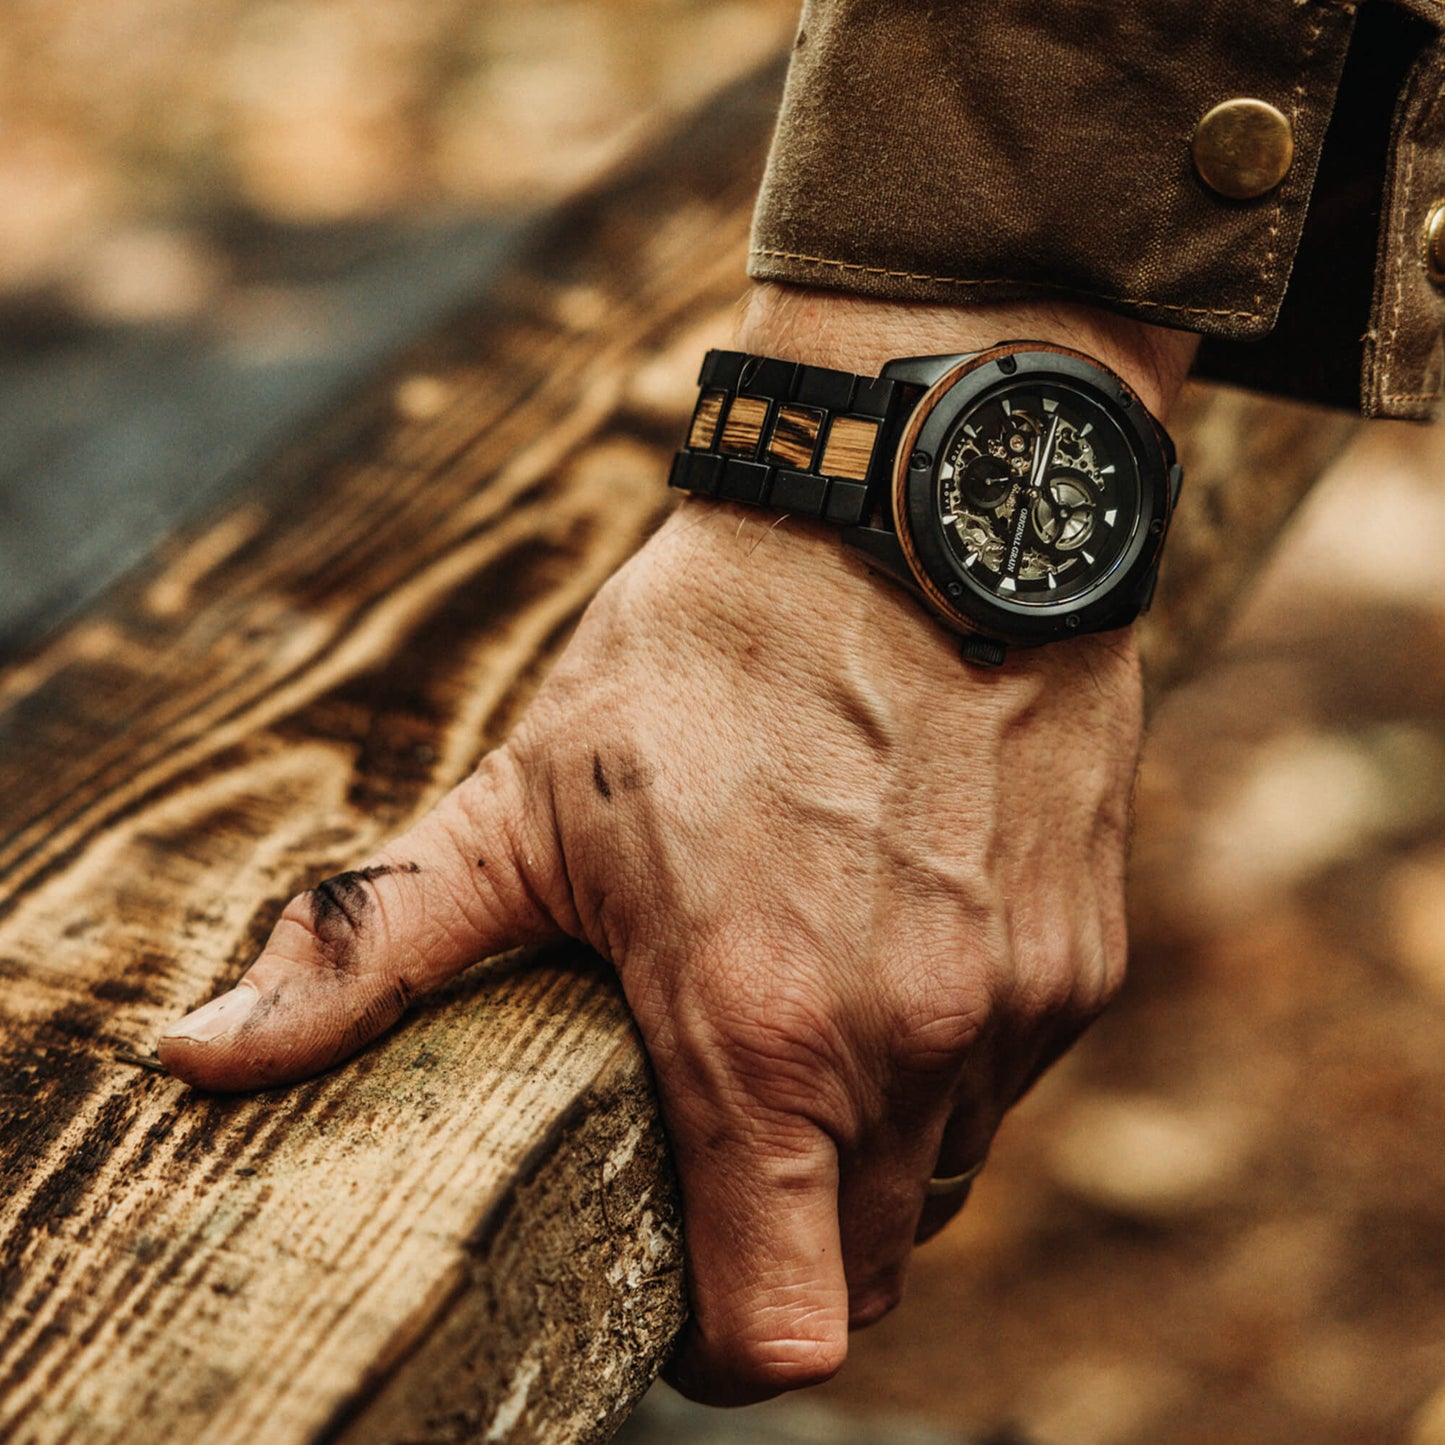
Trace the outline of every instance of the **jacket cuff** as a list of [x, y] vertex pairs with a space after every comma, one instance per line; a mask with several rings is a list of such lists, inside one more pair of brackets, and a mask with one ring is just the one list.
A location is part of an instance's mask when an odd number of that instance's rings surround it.
[[[1367, 6], [1384, 16], [1350, 53], [1356, 6], [1316, 0], [1013, 0], [1007, 6], [910, 0], [807, 0], [755, 221], [749, 272], [755, 277], [898, 299], [968, 303], [1060, 296], [1218, 339], [1205, 350], [1214, 374], [1379, 415], [1426, 415], [1440, 384], [1445, 301], [1427, 273], [1421, 239], [1431, 205], [1445, 190], [1445, 60], [1426, 4]], [[1221, 102], [1242, 96], [1270, 103], [1289, 121], [1294, 156], [1280, 185], [1253, 199], [1230, 199], [1201, 179], [1191, 144], [1201, 118]], [[1313, 208], [1319, 214], [1352, 219], [1333, 240], [1326, 227], [1302, 294], [1291, 294], [1291, 273]], [[1349, 127], [1335, 115], [1348, 54], [1353, 72]], [[1329, 194], [1314, 196], [1327, 138], [1340, 157], [1325, 164]]]

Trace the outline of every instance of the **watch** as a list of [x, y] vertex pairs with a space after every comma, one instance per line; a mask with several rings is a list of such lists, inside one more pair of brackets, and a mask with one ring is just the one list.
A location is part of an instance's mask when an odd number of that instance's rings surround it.
[[672, 466], [670, 484], [692, 493], [830, 522], [875, 568], [908, 586], [962, 639], [964, 659], [984, 666], [1001, 664], [1008, 649], [1125, 626], [1150, 605], [1162, 548], [1183, 477], [1172, 441], [1136, 394], [1113, 372], [1081, 353], [1038, 341], [1010, 341], [976, 353], [898, 359], [875, 378], [732, 351], [709, 351], [700, 370], [698, 400], [685, 441]]

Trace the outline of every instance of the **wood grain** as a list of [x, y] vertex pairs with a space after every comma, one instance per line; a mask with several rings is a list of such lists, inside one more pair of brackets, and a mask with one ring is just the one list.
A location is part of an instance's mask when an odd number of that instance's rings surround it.
[[[292, 891], [367, 851], [424, 810], [504, 734], [593, 592], [666, 513], [663, 451], [675, 443], [704, 343], [728, 328], [776, 77], [761, 77], [623, 177], [554, 218], [486, 306], [450, 325], [278, 463], [239, 506], [177, 542], [82, 622], [8, 672], [0, 686], [0, 1172], [0, 1436], [26, 1440], [604, 1439], [652, 1375], [682, 1316], [676, 1205], [641, 1051], [612, 981], [594, 960], [554, 952], [476, 971], [359, 1060], [314, 1083], [255, 1099], [208, 1099], [140, 1066], [164, 1022], [236, 979]], [[716, 141], [717, 124], [752, 139], [745, 157]]]
[[[519, 955], [476, 967], [360, 1058], [314, 1083], [248, 1099], [204, 1097], [147, 1067], [162, 1024], [235, 981], [293, 891], [354, 861], [427, 808], [505, 734], [596, 588], [666, 512], [665, 459], [688, 418], [701, 351], [729, 342], [750, 210], [780, 75], [763, 73], [539, 229], [524, 260], [477, 312], [456, 318], [341, 412], [313, 428], [235, 505], [177, 540], [77, 624], [0, 675], [0, 1439], [23, 1441], [582, 1441], [606, 1439], [656, 1370], [683, 1316], [677, 1204], [643, 1054], [606, 968], [578, 951]], [[1191, 491], [1198, 544], [1180, 543], [1153, 634], [1161, 676], [1176, 677], [1346, 426], [1282, 422], [1257, 404], [1199, 397], [1190, 428], [1227, 454], [1211, 484]]]

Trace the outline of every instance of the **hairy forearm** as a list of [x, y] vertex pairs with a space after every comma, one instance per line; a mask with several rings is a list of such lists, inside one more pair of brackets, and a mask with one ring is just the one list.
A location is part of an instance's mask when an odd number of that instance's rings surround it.
[[1101, 310], [1067, 303], [1035, 301], [965, 306], [885, 301], [850, 294], [757, 282], [748, 295], [739, 326], [738, 343], [744, 350], [874, 375], [894, 357], [977, 351], [1004, 340], [1044, 340], [1088, 353], [1123, 378], [1161, 421], [1166, 418], [1193, 360], [1199, 338], [1191, 333], [1156, 327]]

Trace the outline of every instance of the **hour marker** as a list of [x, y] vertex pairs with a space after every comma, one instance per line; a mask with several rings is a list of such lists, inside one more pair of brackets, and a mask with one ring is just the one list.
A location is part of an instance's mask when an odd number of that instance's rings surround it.
[[1052, 413], [1056, 411], [1059, 403], [1054, 399], [1050, 398], [1043, 398], [1043, 406], [1046, 412]]
[[956, 523], [958, 519], [956, 514], [946, 514], [941, 517], [941, 521], [946, 525], [952, 525]]
[[1057, 587], [1057, 580], [1055, 574], [1049, 573], [1047, 576], [1047, 585], [1050, 590], [1055, 590]]
[[1081, 437], [1086, 437], [1093, 429], [1092, 422], [1084, 426], [1077, 434]]
[[1011, 592], [1016, 590], [1017, 584], [1014, 578], [1006, 576], [999, 581], [999, 590]]
[[1086, 563], [1092, 565], [1096, 559], [1086, 551], [1081, 554]]
[[1005, 414], [1011, 416], [1013, 411], [1011, 400], [1007, 398], [1004, 398], [1002, 404]]
[[1109, 509], [1103, 515], [1103, 519], [1105, 524], [1112, 527], [1115, 523], [1117, 518], [1117, 509]]
[[965, 424], [963, 429], [965, 434], [971, 438], [976, 437], [977, 433], [976, 428], [971, 424]]
[[966, 568], [970, 568], [977, 562], [978, 558], [977, 554], [969, 554], [964, 561], [964, 565]]
[[1100, 475], [1106, 475], [1115, 473], [1116, 467], [1112, 464], [1100, 469]]

